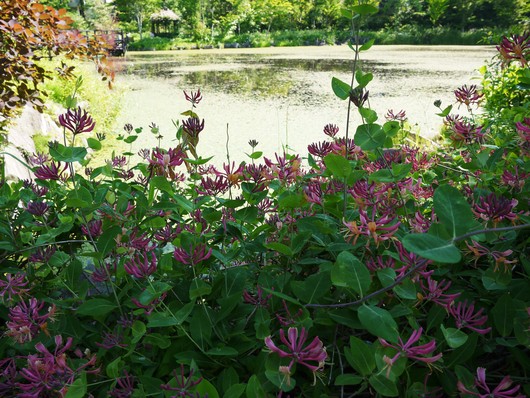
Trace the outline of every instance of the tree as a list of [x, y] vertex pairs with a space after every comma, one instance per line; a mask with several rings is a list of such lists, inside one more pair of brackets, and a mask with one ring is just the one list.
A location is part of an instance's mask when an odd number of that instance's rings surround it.
[[[4, 0], [0, 5], [0, 131], [4, 130], [9, 119], [17, 109], [28, 103], [34, 106], [37, 110], [42, 111], [44, 104], [39, 86], [49, 75], [38, 63], [41, 58], [55, 56], [62, 54], [69, 58], [81, 57], [94, 59], [98, 64], [98, 71], [108, 74], [112, 79], [112, 74], [105, 62], [105, 55], [109, 45], [101, 38], [88, 38], [69, 28], [72, 21], [66, 14], [66, 9], [57, 9], [28, 0]], [[64, 65], [63, 69], [57, 72], [67, 75], [71, 72], [71, 68]]]
[[114, 4], [119, 22], [133, 22], [136, 26], [138, 32], [142, 39], [144, 21], [154, 12], [160, 8], [160, 0], [114, 0], [113, 4]]
[[427, 10], [428, 14], [433, 26], [436, 26], [441, 17], [443, 16], [449, 5], [449, 0], [427, 0], [428, 7]]

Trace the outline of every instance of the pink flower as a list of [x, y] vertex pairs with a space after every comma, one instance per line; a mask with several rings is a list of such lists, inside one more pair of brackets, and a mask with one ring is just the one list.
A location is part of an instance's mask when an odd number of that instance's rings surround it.
[[84, 235], [92, 239], [94, 239], [98, 237], [102, 234], [102, 220], [91, 220], [87, 225], [83, 225], [82, 224], [81, 229]]
[[422, 345], [412, 346], [419, 341], [424, 330], [421, 327], [413, 332], [405, 344], [399, 336], [398, 340], [398, 345], [389, 344], [386, 340], [379, 338], [380, 343], [385, 347], [390, 347], [395, 349], [398, 351], [395, 356], [387, 361], [390, 366], [402, 355], [406, 357], [427, 363], [434, 363], [442, 357], [442, 352], [434, 356], [430, 356], [426, 357], [426, 355], [432, 354], [436, 348], [436, 344], [435, 340], [432, 340], [428, 343]]
[[27, 294], [30, 290], [26, 288], [28, 282], [24, 273], [19, 273], [14, 275], [9, 273], [4, 275], [5, 279], [6, 280], [0, 279], [0, 297], [4, 303], [7, 295], [7, 302], [12, 302], [14, 297], [20, 298]]
[[197, 138], [204, 128], [204, 120], [203, 118], [202, 123], [199, 118], [195, 117], [189, 117], [188, 119], [182, 122], [182, 126], [185, 133], [186, 132], [190, 137], [194, 138]]
[[109, 396], [115, 398], [131, 398], [134, 392], [135, 377], [131, 375], [124, 369], [122, 377], [117, 378], [115, 387], [109, 392]]
[[82, 111], [80, 107], [78, 107], [77, 110], [68, 109], [66, 113], [59, 116], [59, 124], [64, 127], [70, 131], [75, 135], [87, 132], [91, 132], [95, 128], [95, 123], [92, 118], [92, 117], [88, 115], [86, 111]]
[[434, 302], [442, 306], [446, 307], [452, 304], [461, 294], [461, 293], [448, 294], [444, 293], [451, 287], [451, 282], [447, 280], [436, 281], [429, 276], [427, 278], [427, 285], [425, 285], [423, 279], [420, 280], [420, 285], [422, 289], [423, 293], [424, 299]]
[[257, 307], [268, 307], [268, 301], [272, 298], [272, 294], [264, 295], [263, 292], [262, 288], [258, 285], [256, 294], [252, 295], [245, 289], [243, 292], [243, 298], [246, 303], [251, 304]]
[[407, 119], [405, 110], [400, 110], [399, 112], [395, 113], [394, 113], [393, 109], [389, 109], [385, 116], [386, 120], [390, 121], [394, 121], [403, 122]]
[[478, 328], [486, 323], [488, 319], [487, 315], [482, 315], [485, 309], [481, 308], [478, 312], [474, 313], [474, 302], [469, 304], [466, 299], [464, 302], [459, 302], [456, 304], [450, 304], [447, 308], [449, 313], [455, 320], [456, 325], [458, 329], [467, 328], [483, 335], [487, 333], [491, 330], [491, 327], [483, 329]]
[[46, 180], [59, 180], [64, 177], [62, 176], [68, 167], [68, 164], [65, 163], [63, 168], [61, 162], [57, 162], [53, 161], [48, 165], [42, 165], [37, 168], [34, 173], [37, 179]]
[[161, 389], [167, 391], [173, 391], [177, 393], [170, 398], [185, 397], [196, 398], [200, 398], [199, 393], [195, 393], [190, 390], [201, 382], [203, 378], [201, 376], [195, 380], [193, 379], [194, 371], [193, 369], [190, 369], [189, 374], [185, 377], [184, 369], [184, 365], [181, 364], [180, 371], [180, 376], [177, 372], [175, 368], [172, 372], [176, 382], [176, 386], [174, 387], [169, 384], [171, 383], [163, 384], [160, 387]]
[[[308, 335], [306, 330], [303, 326], [300, 333], [300, 336], [297, 328], [292, 327], [288, 329], [288, 338], [285, 337], [284, 329], [280, 329], [280, 341], [287, 347], [287, 351], [278, 348], [272, 340], [270, 336], [265, 338], [265, 345], [273, 352], [283, 358], [292, 358], [288, 367], [289, 371], [296, 362], [306, 367], [313, 372], [315, 372], [324, 367], [324, 362], [327, 358], [326, 350], [321, 341], [318, 337], [315, 337], [311, 343], [305, 347], [303, 347], [306, 342]], [[317, 365], [308, 364], [309, 361], [313, 361], [317, 362]]]
[[469, 389], [459, 380], [457, 385], [459, 392], [482, 398], [524, 398], [524, 394], [518, 394], [520, 387], [519, 385], [510, 388], [513, 383], [509, 376], [505, 376], [493, 390], [486, 384], [486, 369], [479, 367], [477, 370], [477, 375], [474, 383], [478, 390], [479, 388], [483, 392], [473, 391]]
[[332, 138], [334, 138], [337, 134], [339, 132], [339, 128], [337, 125], [333, 124], [328, 124], [326, 125], [325, 125], [323, 130], [324, 134]]
[[199, 104], [202, 99], [202, 95], [200, 91], [200, 89], [199, 88], [196, 92], [192, 91], [191, 91], [189, 95], [186, 91], [183, 91], [185, 96], [185, 99], [191, 103], [192, 105], [192, 107], [194, 107]]
[[141, 279], [146, 277], [152, 274], [156, 271], [157, 267], [157, 259], [155, 254], [151, 252], [151, 259], [149, 259], [149, 253], [144, 253], [143, 255], [135, 254], [132, 258], [125, 262], [124, 267], [125, 271], [129, 274], [137, 278]]
[[510, 63], [513, 60], [519, 60], [523, 68], [527, 64], [530, 57], [530, 32], [522, 35], [518, 35], [514, 34], [509, 37], [504, 36], [499, 46], [496, 47], [502, 57], [506, 63]]
[[176, 248], [174, 252], [174, 258], [178, 261], [184, 264], [189, 265], [196, 265], [206, 260], [211, 256], [212, 252], [211, 248], [207, 250], [207, 246], [201, 243], [196, 246], [189, 252], [181, 248]]
[[316, 156], [320, 158], [323, 158], [332, 151], [332, 143], [328, 141], [323, 141], [321, 142], [313, 143], [308, 146], [308, 151], [311, 155]]
[[463, 85], [463, 86], [454, 91], [455, 96], [457, 101], [458, 102], [467, 106], [468, 107], [473, 104], [478, 104], [483, 96], [483, 94], [479, 93], [476, 85], [466, 86], [468, 85]]
[[508, 199], [501, 196], [497, 196], [493, 193], [488, 194], [490, 195], [480, 197], [477, 203], [475, 203], [472, 209], [476, 216], [486, 221], [493, 221], [494, 225], [504, 220], [513, 221], [517, 219], [517, 214], [512, 211], [519, 202], [515, 199]]
[[29, 302], [22, 301], [14, 307], [10, 309], [8, 316], [10, 320], [6, 323], [8, 330], [6, 334], [20, 343], [24, 343], [33, 339], [41, 330], [47, 333], [47, 321], [52, 320], [56, 309], [55, 305], [52, 305], [47, 308], [47, 312], [42, 313], [42, 311], [46, 305], [45, 301], [38, 302], [36, 298], [30, 298]]

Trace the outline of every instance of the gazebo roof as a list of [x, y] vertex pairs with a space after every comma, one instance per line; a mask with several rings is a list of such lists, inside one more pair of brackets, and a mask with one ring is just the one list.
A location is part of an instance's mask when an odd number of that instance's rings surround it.
[[151, 21], [159, 21], [168, 20], [175, 21], [180, 20], [180, 16], [171, 10], [167, 9], [163, 9], [153, 14], [150, 16]]

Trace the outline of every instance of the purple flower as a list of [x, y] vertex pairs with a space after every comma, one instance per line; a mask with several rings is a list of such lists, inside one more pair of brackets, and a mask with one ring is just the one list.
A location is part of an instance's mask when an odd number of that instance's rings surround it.
[[479, 197], [478, 203], [474, 203], [473, 210], [476, 216], [486, 221], [492, 221], [494, 225], [504, 220], [514, 221], [518, 216], [513, 211], [518, 202], [516, 199], [508, 199], [501, 196], [497, 196], [493, 193], [491, 193], [486, 196]]
[[326, 125], [325, 125], [323, 130], [324, 134], [332, 138], [333, 138], [337, 135], [339, 131], [339, 127], [337, 125], [333, 124], [328, 124]]
[[461, 294], [461, 293], [448, 294], [444, 293], [451, 287], [451, 282], [447, 280], [442, 280], [439, 282], [431, 278], [430, 274], [427, 278], [427, 285], [424, 284], [423, 279], [420, 280], [420, 285], [423, 291], [423, 298], [426, 300], [432, 301], [444, 307], [450, 306]]
[[122, 343], [123, 341], [123, 335], [121, 334], [109, 333], [110, 332], [105, 332], [104, 331], [103, 336], [101, 343], [97, 342], [95, 343], [97, 346], [105, 349], [108, 350], [115, 347], [119, 347], [123, 348], [128, 346], [127, 345]]
[[215, 169], [213, 170], [215, 175], [219, 177], [224, 177], [227, 181], [229, 186], [239, 186], [239, 181], [243, 178], [244, 164], [240, 163], [237, 167], [234, 161], [230, 164], [223, 163], [223, 171], [219, 171]]
[[419, 341], [424, 330], [421, 327], [413, 332], [405, 344], [399, 336], [397, 345], [393, 345], [381, 338], [379, 338], [380, 343], [385, 347], [390, 347], [395, 349], [398, 351], [394, 357], [386, 361], [391, 367], [400, 356], [404, 356], [419, 361], [427, 363], [434, 363], [442, 357], [442, 352], [434, 356], [425, 356], [433, 353], [436, 348], [436, 344], [435, 340], [432, 340], [428, 343], [422, 345], [412, 346]]
[[355, 106], [359, 108], [363, 106], [364, 104], [368, 99], [369, 95], [369, 91], [368, 91], [363, 88], [356, 87], [350, 91], [349, 96], [350, 100]]
[[173, 241], [182, 231], [182, 227], [178, 224], [175, 226], [168, 224], [166, 226], [159, 230], [154, 234], [154, 238], [159, 242], [161, 243], [165, 243]]
[[116, 264], [104, 263], [106, 264], [103, 264], [98, 267], [96, 267], [91, 276], [90, 275], [91, 280], [97, 283], [101, 283], [109, 281], [112, 274], [115, 273], [116, 269]]
[[479, 391], [475, 390], [475, 391], [469, 389], [459, 380], [457, 385], [459, 392], [482, 398], [523, 398], [526, 396], [517, 392], [521, 389], [519, 385], [511, 387], [513, 383], [509, 376], [505, 376], [493, 390], [486, 384], [486, 368], [477, 367], [477, 374], [474, 383]]
[[363, 158], [364, 154], [359, 146], [354, 144], [354, 140], [350, 138], [346, 140], [345, 138], [336, 139], [332, 144], [332, 151], [334, 154], [338, 154], [343, 156], [348, 159], [356, 159]]
[[102, 234], [102, 220], [91, 220], [87, 225], [83, 225], [82, 224], [81, 229], [84, 235], [93, 239], [97, 238], [98, 237]]
[[257, 307], [263, 307], [267, 308], [268, 306], [268, 301], [272, 298], [272, 294], [264, 295], [263, 292], [262, 288], [258, 285], [256, 294], [252, 295], [245, 289], [243, 292], [243, 298], [246, 303], [251, 304]]
[[513, 60], [519, 60], [523, 68], [528, 62], [530, 55], [530, 32], [526, 33], [522, 35], [513, 34], [509, 37], [503, 37], [499, 46], [496, 47], [499, 52], [501, 57], [504, 59], [505, 63], [509, 63]]
[[92, 117], [88, 115], [86, 111], [82, 111], [80, 107], [78, 107], [77, 110], [68, 109], [66, 113], [59, 116], [59, 124], [64, 127], [75, 135], [83, 133], [92, 131], [95, 127], [95, 123], [92, 118]]
[[466, 299], [464, 302], [459, 302], [456, 304], [450, 304], [447, 308], [449, 313], [455, 320], [456, 326], [458, 329], [467, 328], [481, 334], [487, 334], [491, 329], [491, 327], [483, 329], [478, 328], [486, 323], [488, 319], [487, 315], [482, 315], [485, 309], [481, 308], [478, 312], [475, 312], [474, 302], [469, 304]]
[[113, 167], [124, 167], [127, 163], [127, 159], [125, 156], [121, 156], [117, 155], [119, 156], [114, 156], [111, 162]]
[[48, 155], [43, 153], [37, 152], [37, 153], [29, 157], [29, 163], [33, 166], [40, 166], [48, 162], [50, 159]]
[[143, 304], [137, 299], [133, 297], [131, 300], [135, 306], [144, 310], [145, 315], [149, 316], [160, 303], [162, 303], [165, 298], [166, 298], [167, 294], [168, 293], [164, 292], [157, 298], [156, 298], [149, 303], [147, 304]]
[[124, 375], [116, 380], [116, 384], [114, 388], [109, 392], [109, 396], [115, 398], [131, 398], [134, 391], [135, 377], [131, 375], [125, 370], [123, 372]]
[[149, 160], [150, 167], [154, 170], [157, 175], [162, 176], [168, 176], [173, 179], [175, 176], [174, 167], [179, 166], [184, 162], [185, 155], [183, 151], [179, 148], [171, 148], [166, 151], [157, 147], [153, 151]]
[[[278, 348], [269, 336], [265, 338], [265, 345], [273, 352], [283, 358], [291, 358], [291, 361], [287, 368], [290, 371], [292, 367], [296, 362], [306, 367], [313, 372], [315, 372], [323, 368], [324, 362], [327, 358], [326, 350], [321, 340], [316, 336], [311, 343], [305, 347], [304, 346], [308, 337], [305, 327], [301, 327], [300, 336], [297, 328], [292, 327], [288, 329], [288, 338], [286, 338], [283, 328], [280, 331], [280, 341], [287, 347], [287, 351]], [[310, 364], [309, 361], [316, 361], [317, 365]]]
[[56, 308], [53, 304], [47, 308], [47, 312], [42, 313], [42, 311], [46, 305], [45, 301], [38, 302], [36, 298], [30, 298], [29, 302], [22, 301], [9, 310], [9, 320], [6, 324], [8, 330], [6, 334], [20, 343], [24, 343], [33, 339], [41, 330], [47, 333], [47, 320], [53, 320]]
[[206, 260], [210, 257], [212, 253], [212, 249], [207, 249], [207, 245], [201, 243], [196, 245], [193, 249], [188, 252], [182, 248], [176, 248], [174, 252], [174, 258], [181, 263], [188, 265], [196, 265]]
[[48, 262], [51, 257], [55, 252], [56, 250], [55, 246], [49, 246], [45, 247], [41, 247], [37, 248], [36, 252], [30, 255], [29, 259], [28, 260], [33, 263], [44, 263]]
[[210, 177], [202, 177], [200, 185], [201, 186], [197, 188], [197, 192], [202, 195], [216, 196], [221, 195], [227, 191], [229, 187], [227, 178], [221, 175], [213, 179]]
[[192, 105], [192, 107], [194, 107], [199, 104], [202, 99], [202, 95], [200, 91], [200, 89], [199, 88], [196, 92], [192, 91], [189, 95], [186, 91], [183, 91], [185, 96], [185, 99], [191, 103]]
[[468, 85], [463, 85], [463, 86], [454, 91], [455, 96], [457, 101], [458, 102], [467, 106], [468, 107], [473, 104], [478, 105], [483, 95], [477, 91], [477, 85], [466, 86]]
[[203, 118], [202, 123], [198, 117], [189, 117], [186, 121], [182, 121], [182, 125], [184, 132], [188, 134], [189, 136], [193, 138], [197, 138], [204, 128], [204, 120]]
[[24, 273], [19, 273], [14, 275], [9, 273], [4, 275], [5, 279], [6, 280], [0, 279], [0, 297], [4, 303], [7, 294], [7, 301], [12, 302], [14, 297], [20, 298], [27, 294], [30, 290], [26, 288], [28, 282]]
[[194, 370], [190, 369], [188, 376], [185, 376], [184, 369], [184, 365], [181, 364], [180, 371], [180, 376], [174, 368], [173, 372], [172, 372], [176, 382], [176, 386], [172, 386], [173, 383], [162, 384], [160, 387], [162, 390], [169, 391], [173, 391], [177, 393], [170, 398], [186, 397], [193, 398], [199, 398], [202, 396], [198, 393], [196, 393], [189, 391], [194, 387], [202, 381], [202, 376], [195, 380], [193, 380]]
[[321, 141], [323, 142], [313, 143], [308, 146], [308, 151], [311, 155], [323, 158], [332, 151], [332, 143], [327, 141]]
[[376, 245], [391, 238], [398, 229], [400, 225], [400, 221], [394, 222], [396, 218], [389, 215], [385, 215], [376, 219], [376, 213], [374, 208], [371, 219], [367, 212], [361, 209], [359, 210], [360, 224], [358, 226], [356, 221], [351, 221], [349, 222], [343, 221], [343, 223], [347, 228], [346, 235], [346, 239], [355, 245], [359, 236], [365, 236], [373, 239]]
[[[135, 254], [132, 258], [125, 262], [124, 267], [125, 271], [129, 274], [139, 279], [144, 278], [152, 274], [156, 271], [157, 267], [157, 259], [154, 253], [147, 252], [142, 254]], [[149, 259], [149, 254], [151, 254], [151, 259]]]
[[46, 180], [59, 180], [63, 177], [63, 173], [65, 172], [68, 167], [68, 163], [65, 163], [63, 168], [61, 162], [57, 162], [53, 161], [48, 165], [42, 165], [37, 168], [34, 173], [37, 179]]
[[463, 143], [468, 144], [479, 143], [483, 143], [485, 134], [482, 126], [478, 126], [470, 122], [464, 121], [455, 121], [451, 128], [453, 133], [451, 134], [450, 139], [456, 143]]
[[501, 177], [503, 184], [508, 185], [512, 189], [516, 191], [521, 191], [525, 184], [525, 181], [530, 178], [530, 173], [525, 172], [519, 170], [518, 166], [516, 166], [513, 172], [507, 171], [509, 170], [504, 170]]
[[385, 116], [385, 118], [389, 121], [394, 121], [403, 122], [407, 119], [405, 110], [401, 110], [397, 113], [393, 113], [395, 112], [391, 109], [390, 108]]

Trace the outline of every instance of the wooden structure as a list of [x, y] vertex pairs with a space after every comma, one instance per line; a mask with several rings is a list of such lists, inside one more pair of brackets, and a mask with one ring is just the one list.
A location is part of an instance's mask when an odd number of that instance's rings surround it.
[[174, 12], [168, 9], [163, 9], [151, 15], [150, 22], [151, 20], [151, 32], [153, 36], [168, 37], [172, 37], [178, 35], [178, 24], [180, 17]]

